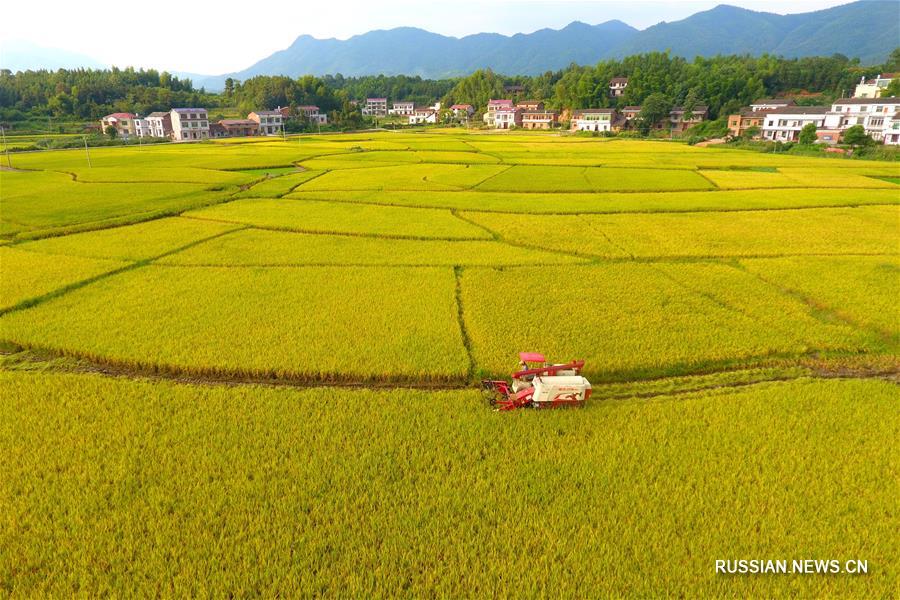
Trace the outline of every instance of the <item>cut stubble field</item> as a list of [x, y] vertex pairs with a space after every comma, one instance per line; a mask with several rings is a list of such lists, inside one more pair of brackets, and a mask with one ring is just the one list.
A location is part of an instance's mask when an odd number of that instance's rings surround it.
[[[114, 595], [586, 596], [821, 596], [888, 597], [897, 585], [895, 441], [900, 332], [900, 170], [896, 163], [773, 155], [673, 143], [517, 134], [371, 132], [134, 148], [92, 148], [92, 168], [81, 153], [57, 151], [12, 156], [14, 171], [0, 171], [0, 383], [5, 401], [0, 408], [0, 502], [10, 516], [0, 522], [0, 596]], [[541, 351], [553, 360], [584, 359], [595, 393], [584, 411], [492, 413], [474, 389], [481, 376], [506, 376], [519, 351]], [[867, 557], [873, 568], [868, 577], [721, 578], [712, 571], [716, 557], [818, 556]]]

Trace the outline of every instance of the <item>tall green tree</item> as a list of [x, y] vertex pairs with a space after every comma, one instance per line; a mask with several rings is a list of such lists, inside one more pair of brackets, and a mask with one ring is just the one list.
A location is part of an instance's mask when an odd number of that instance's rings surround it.
[[647, 97], [644, 101], [638, 117], [638, 128], [643, 134], [647, 134], [656, 124], [663, 120], [668, 118], [673, 104], [661, 93], [654, 93]]
[[817, 129], [816, 125], [813, 123], [809, 123], [803, 127], [798, 136], [798, 143], [805, 145], [811, 145], [815, 143], [817, 139], [816, 133]]
[[865, 146], [872, 143], [872, 139], [867, 135], [863, 126], [861, 125], [854, 125], [843, 132], [843, 142], [852, 146]]

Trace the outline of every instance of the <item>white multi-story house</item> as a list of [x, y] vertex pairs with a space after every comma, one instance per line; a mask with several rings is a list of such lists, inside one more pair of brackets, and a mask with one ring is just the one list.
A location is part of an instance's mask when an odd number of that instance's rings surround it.
[[150, 133], [149, 137], [160, 138], [167, 138], [172, 136], [172, 122], [170, 113], [166, 112], [152, 112], [145, 117]]
[[392, 108], [387, 112], [391, 115], [402, 116], [412, 116], [416, 110], [413, 102], [401, 101], [399, 102], [392, 102]]
[[825, 120], [825, 128], [830, 129], [844, 130], [855, 125], [862, 125], [868, 134], [878, 142], [883, 139], [885, 125], [900, 109], [900, 97], [884, 97], [882, 98], [844, 98], [834, 101]]
[[497, 129], [510, 129], [514, 127], [520, 127], [522, 124], [522, 109], [514, 106], [506, 108], [499, 108], [494, 111], [493, 119], [494, 127]]
[[876, 98], [880, 97], [884, 90], [890, 83], [893, 79], [900, 75], [900, 73], [886, 73], [877, 75], [874, 79], [867, 80], [863, 77], [857, 85], [854, 92], [853, 98]]
[[882, 135], [883, 143], [887, 145], [900, 145], [900, 112], [897, 112], [890, 117], [885, 119]]
[[408, 116], [408, 123], [412, 125], [417, 124], [426, 124], [424, 123], [433, 124], [437, 122], [438, 111], [433, 107], [423, 107], [414, 109], [413, 113]]
[[387, 115], [387, 98], [367, 98], [366, 103], [362, 110], [362, 114], [365, 116], [378, 116], [382, 117]]
[[614, 125], [616, 122], [617, 110], [609, 108], [600, 108], [596, 109], [583, 109], [575, 110], [570, 121], [570, 130], [575, 131], [609, 132], [613, 130]]
[[515, 108], [513, 101], [508, 99], [490, 99], [487, 106], [487, 109], [483, 116], [483, 121], [489, 126], [495, 126], [495, 116], [496, 112], [502, 110], [507, 111]]
[[152, 137], [152, 129], [149, 121], [145, 118], [140, 118], [137, 114], [133, 121], [134, 125], [135, 135], [140, 138], [145, 138]]
[[259, 135], [276, 135], [282, 133], [283, 119], [281, 110], [263, 110], [249, 113], [247, 119], [254, 121], [259, 125]]
[[320, 112], [319, 106], [311, 105], [296, 106], [296, 111], [303, 115], [312, 123], [323, 124], [321, 125], [327, 124], [327, 114]]
[[822, 128], [825, 124], [825, 116], [829, 111], [829, 107], [815, 106], [787, 106], [780, 108], [767, 110], [761, 127], [762, 131], [762, 138], [766, 140], [787, 142], [792, 141], [797, 141], [801, 130], [808, 124], [812, 123], [818, 128]]
[[209, 126], [207, 109], [201, 108], [174, 108], [170, 111], [170, 115], [172, 130], [172, 138], [176, 141], [186, 141], [205, 140], [209, 138]]
[[628, 77], [617, 77], [613, 78], [609, 81], [609, 92], [611, 97], [618, 97], [624, 94], [626, 88], [628, 84]]

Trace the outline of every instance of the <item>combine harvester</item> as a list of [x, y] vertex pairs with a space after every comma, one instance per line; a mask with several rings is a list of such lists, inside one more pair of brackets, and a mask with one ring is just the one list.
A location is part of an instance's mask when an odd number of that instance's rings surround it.
[[[503, 411], [526, 407], [539, 408], [552, 408], [570, 406], [583, 406], [592, 393], [591, 383], [579, 374], [585, 363], [581, 360], [561, 364], [548, 364], [543, 354], [523, 352], [519, 354], [521, 362], [520, 369], [512, 374], [512, 382], [489, 380], [482, 380], [483, 389], [490, 395], [491, 405], [497, 409]], [[536, 363], [541, 366], [529, 366]]]

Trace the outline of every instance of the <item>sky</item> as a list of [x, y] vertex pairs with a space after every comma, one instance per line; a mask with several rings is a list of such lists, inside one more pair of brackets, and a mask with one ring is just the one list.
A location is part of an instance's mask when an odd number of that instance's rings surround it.
[[[306, 0], [287, 2], [265, 2], [257, 5], [217, 0], [192, 0], [184, 5], [167, 3], [134, 5], [118, 0], [43, 0], [36, 16], [35, 5], [20, 1], [6, 1], [0, 21], [0, 46], [25, 43], [87, 55], [103, 64], [163, 69], [171, 71], [213, 75], [241, 70], [274, 52], [288, 47], [298, 35], [308, 34], [318, 38], [346, 38], [375, 29], [410, 26], [457, 37], [480, 32], [527, 33], [546, 27], [559, 28], [576, 19], [593, 25], [615, 18], [641, 30], [662, 21], [675, 21], [725, 2], [752, 10], [784, 14], [808, 12], [846, 3], [850, 0], [671, 0], [667, 1], [471, 0], [414, 1]], [[167, 20], [174, 16], [191, 34], [170, 33]]]

